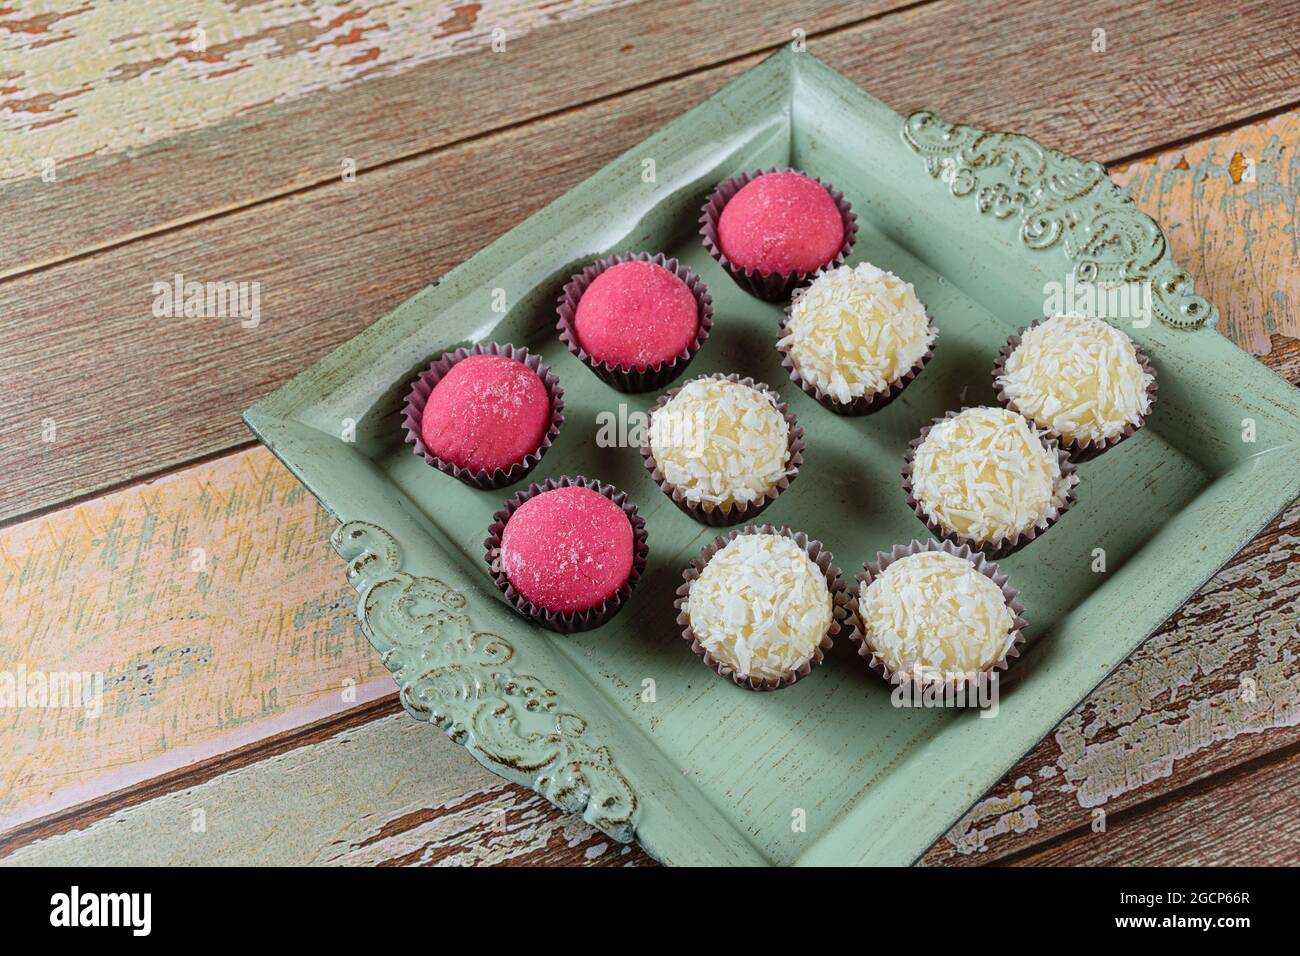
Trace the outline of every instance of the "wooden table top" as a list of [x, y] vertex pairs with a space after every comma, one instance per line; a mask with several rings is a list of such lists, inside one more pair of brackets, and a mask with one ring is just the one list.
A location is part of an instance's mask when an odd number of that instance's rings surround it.
[[[31, 0], [0, 9], [0, 520], [0, 677], [66, 671], [103, 675], [102, 714], [75, 707], [0, 706], [0, 863], [650, 864], [649, 858], [486, 772], [459, 747], [400, 713], [392, 683], [353, 619], [354, 597], [327, 542], [332, 523], [292, 476], [248, 436], [238, 413], [629, 147], [798, 35], [812, 52], [900, 112], [926, 107], [950, 120], [1026, 133], [1066, 152], [1098, 159], [1167, 230], [1176, 257], [1223, 314], [1220, 331], [1294, 384], [1300, 382], [1300, 1], [1078, 3], [1063, 17], [1056, 2], [630, 2], [626, 0], [340, 1], [318, 11], [295, 0], [182, 0], [149, 6], [93, 0], [55, 10]], [[1300, 504], [1294, 504], [1030, 753], [923, 858], [926, 864], [1300, 863]], [[154, 283], [188, 279], [261, 283], [260, 320], [156, 317]]]

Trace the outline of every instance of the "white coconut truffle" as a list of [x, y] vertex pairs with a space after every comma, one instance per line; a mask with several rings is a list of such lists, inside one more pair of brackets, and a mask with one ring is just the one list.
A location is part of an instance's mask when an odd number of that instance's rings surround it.
[[788, 423], [769, 394], [738, 382], [717, 378], [697, 378], [685, 384], [675, 396], [654, 412], [650, 424], [650, 449], [667, 482], [680, 491], [687, 501], [705, 508], [741, 506], [764, 497], [784, 477], [790, 456]]
[[1015, 538], [1035, 527], [1045, 527], [1063, 505], [1078, 475], [1063, 475], [1057, 455], [1045, 446], [1039, 433], [1023, 416], [1002, 408], [969, 408], [934, 425], [914, 452], [911, 492], [926, 513], [942, 528], [980, 546]]
[[922, 675], [922, 680], [972, 674], [990, 669], [1003, 657], [1016, 621], [1001, 589], [987, 576], [979, 572], [971, 561], [935, 550], [907, 556], [892, 563], [863, 590], [858, 605], [867, 644], [892, 671]]
[[842, 404], [881, 392], [916, 365], [932, 345], [937, 334], [911, 284], [890, 273], [866, 262], [853, 267], [843, 265], [818, 277], [792, 303], [784, 336], [777, 342], [802, 378]]
[[811, 659], [833, 622], [833, 596], [822, 571], [793, 540], [773, 533], [742, 534], [714, 553], [692, 585], [684, 606], [692, 631], [703, 647], [742, 677], [775, 680], [792, 674]]
[[1138, 361], [1134, 343], [1123, 331], [1101, 320], [1078, 315], [1057, 315], [1025, 332], [1019, 345], [1006, 359], [1004, 372], [995, 382], [1020, 412], [1051, 433], [1073, 443], [1099, 442], [1116, 437], [1129, 425], [1138, 426], [1151, 409], [1148, 388], [1153, 377]]

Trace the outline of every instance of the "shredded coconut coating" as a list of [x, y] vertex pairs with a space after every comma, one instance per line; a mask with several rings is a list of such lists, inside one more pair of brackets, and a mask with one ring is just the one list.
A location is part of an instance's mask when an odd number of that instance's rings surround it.
[[912, 673], [919, 669], [925, 678], [965, 675], [989, 669], [999, 660], [1015, 622], [1001, 589], [967, 560], [942, 552], [922, 552], [895, 561], [862, 592], [858, 611], [870, 646], [891, 670]]
[[1003, 408], [970, 408], [935, 425], [915, 451], [913, 473], [913, 495], [931, 517], [945, 529], [980, 544], [995, 543], [1014, 537], [1036, 526], [1046, 526], [1049, 515], [1063, 505], [1069, 490], [1077, 480], [1077, 475], [1062, 476], [1058, 457], [1045, 447], [1038, 431], [1022, 416]]
[[911, 369], [933, 344], [936, 334], [911, 284], [867, 262], [852, 267], [844, 265], [817, 278], [792, 304], [786, 334], [777, 344], [788, 351], [792, 363], [803, 379], [842, 403], [881, 392]]
[[795, 542], [783, 536], [767, 533], [742, 534], [714, 554], [692, 586], [685, 607], [694, 634], [714, 658], [727, 664], [742, 678], [778, 679], [798, 669], [812, 657], [832, 622], [833, 597], [821, 570]]
[[650, 425], [650, 447], [667, 481], [681, 491], [687, 501], [707, 507], [741, 505], [762, 498], [784, 476], [789, 458], [789, 426], [770, 396], [752, 387], [723, 379], [696, 379], [683, 386], [680, 392], [654, 413]]
[[1019, 346], [1007, 357], [1004, 374], [997, 379], [997, 386], [1005, 391], [1017, 408], [1041, 427], [1069, 441], [1085, 442], [1114, 438], [1128, 425], [1137, 425], [1149, 411], [1150, 399], [1147, 390], [1153, 376], [1140, 366], [1132, 340], [1121, 330], [1101, 320], [1078, 315], [1058, 315], [1025, 332]]

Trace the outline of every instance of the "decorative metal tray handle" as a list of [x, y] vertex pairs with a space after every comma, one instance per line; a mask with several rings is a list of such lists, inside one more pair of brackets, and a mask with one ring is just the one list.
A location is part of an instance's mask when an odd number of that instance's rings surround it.
[[1191, 277], [1173, 261], [1165, 235], [1155, 220], [1138, 210], [1131, 198], [1112, 182], [1101, 163], [1079, 160], [1045, 147], [1026, 136], [948, 124], [930, 112], [916, 112], [906, 118], [901, 132], [906, 145], [923, 158], [929, 174], [946, 182], [953, 197], [974, 196], [979, 212], [1000, 219], [1019, 218], [1021, 240], [1033, 250], [1061, 247], [1074, 265], [1074, 281], [1101, 285], [1148, 284], [1151, 311], [1163, 324], [1183, 330], [1215, 325], [1218, 311], [1209, 301], [1194, 294]]
[[589, 735], [587, 720], [568, 710], [560, 695], [537, 678], [511, 669], [518, 659], [513, 646], [502, 637], [473, 628], [465, 595], [436, 579], [402, 572], [400, 550], [391, 534], [374, 524], [354, 520], [336, 528], [330, 543], [347, 563], [348, 580], [360, 595], [358, 615], [363, 630], [395, 678], [403, 706], [415, 718], [431, 722], [507, 776], [524, 777], [537, 792], [567, 812], [580, 813], [586, 821], [622, 843], [633, 840], [638, 801], [625, 776], [615, 767], [610, 750]]

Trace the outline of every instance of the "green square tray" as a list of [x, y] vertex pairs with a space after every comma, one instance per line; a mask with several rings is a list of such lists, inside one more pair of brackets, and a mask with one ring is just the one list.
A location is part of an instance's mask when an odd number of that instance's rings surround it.
[[[787, 50], [761, 64], [588, 179], [249, 410], [245, 422], [341, 522], [333, 540], [360, 595], [359, 620], [395, 678], [409, 713], [436, 724], [493, 771], [536, 790], [619, 840], [637, 839], [653, 857], [676, 864], [910, 863], [1300, 492], [1300, 408], [1295, 390], [1210, 329], [1217, 315], [1170, 258], [1163, 232], [1115, 188], [1100, 165], [1071, 159], [1020, 136], [946, 126], [928, 113], [902, 118], [806, 53]], [[799, 480], [762, 517], [823, 539], [849, 575], [879, 551], [927, 533], [905, 504], [898, 473], [907, 443], [930, 419], [953, 407], [993, 403], [990, 368], [1008, 333], [1042, 313], [1045, 282], [1074, 278], [1151, 281], [1155, 319], [1131, 333], [1152, 355], [1161, 388], [1151, 420], [1130, 441], [1082, 467], [1078, 504], [1040, 541], [1003, 562], [1027, 609], [1029, 640], [992, 720], [943, 709], [900, 709], [844, 639], [804, 681], [775, 693], [751, 693], [715, 676], [681, 639], [671, 601], [684, 566], [716, 533], [689, 520], [650, 482], [635, 449], [596, 446], [598, 412], [647, 409], [656, 397], [615, 393], [569, 355], [554, 333], [554, 302], [568, 276], [596, 256], [631, 250], [664, 251], [698, 271], [714, 297], [716, 326], [686, 376], [721, 370], [750, 374], [779, 389], [808, 431], [806, 462]], [[409, 382], [433, 356], [479, 339], [512, 342], [541, 352], [566, 388], [566, 424], [532, 479], [579, 473], [612, 482], [630, 493], [648, 522], [648, 571], [622, 614], [594, 632], [564, 637], [529, 625], [502, 601], [483, 564], [482, 543], [492, 514], [515, 489], [476, 491], [429, 467], [402, 442], [398, 411]], [[851, 201], [862, 226], [852, 261], [867, 259], [910, 280], [940, 326], [936, 357], [898, 401], [866, 419], [835, 417], [791, 385], [773, 348], [780, 309], [742, 293], [705, 252], [697, 234], [698, 209], [717, 181], [745, 169], [789, 164], [834, 183]], [[1091, 571], [1097, 548], [1106, 551], [1106, 572]]]

